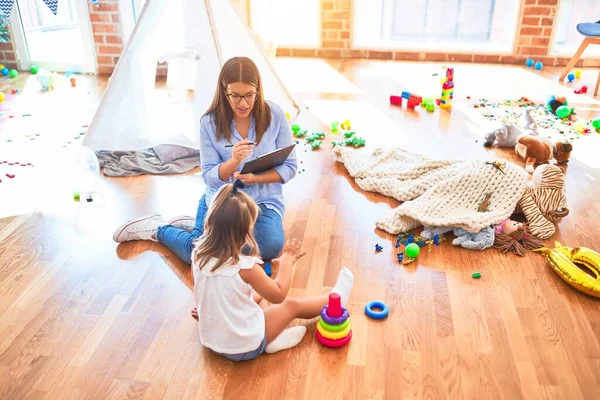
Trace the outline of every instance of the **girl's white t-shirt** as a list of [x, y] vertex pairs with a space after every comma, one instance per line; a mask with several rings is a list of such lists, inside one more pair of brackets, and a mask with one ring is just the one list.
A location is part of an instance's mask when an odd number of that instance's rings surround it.
[[259, 347], [265, 336], [265, 320], [263, 311], [252, 297], [252, 287], [241, 279], [239, 269], [251, 269], [257, 263], [263, 263], [259, 258], [241, 255], [239, 261], [236, 265], [225, 264], [212, 273], [211, 271], [217, 261], [214, 257], [200, 270], [198, 263], [193, 262], [194, 284], [194, 294], [198, 311], [199, 327], [199, 335], [201, 344], [219, 353], [232, 354], [244, 353], [255, 350]]

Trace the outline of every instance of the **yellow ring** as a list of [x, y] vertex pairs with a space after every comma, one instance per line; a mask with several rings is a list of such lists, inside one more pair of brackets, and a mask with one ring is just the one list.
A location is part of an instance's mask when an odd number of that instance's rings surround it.
[[351, 329], [351, 324], [348, 325], [347, 328], [341, 331], [337, 332], [331, 332], [327, 331], [319, 324], [317, 324], [317, 329], [322, 336], [328, 339], [334, 340], [338, 340], [348, 336], [349, 333]]

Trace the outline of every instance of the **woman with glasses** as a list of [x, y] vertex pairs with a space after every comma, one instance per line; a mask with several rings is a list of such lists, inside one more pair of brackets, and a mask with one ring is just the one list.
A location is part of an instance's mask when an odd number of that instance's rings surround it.
[[285, 210], [281, 187], [296, 175], [297, 167], [295, 149], [282, 165], [260, 174], [239, 174], [245, 162], [277, 149], [293, 145], [293, 137], [284, 112], [279, 106], [264, 99], [260, 74], [254, 62], [245, 57], [236, 57], [229, 60], [223, 65], [212, 104], [201, 119], [200, 138], [200, 152], [202, 175], [206, 184], [206, 192], [200, 199], [196, 217], [178, 216], [166, 222], [160, 214], [153, 214], [129, 221], [115, 231], [113, 238], [116, 242], [135, 240], [154, 240], [166, 245], [187, 263], [191, 265], [191, 255], [195, 240], [203, 234], [206, 214], [215, 194], [222, 185], [240, 180], [243, 184], [241, 190], [250, 196], [260, 207], [260, 213], [254, 228], [254, 234], [262, 259], [268, 260], [277, 257], [283, 247], [284, 239], [282, 220]]

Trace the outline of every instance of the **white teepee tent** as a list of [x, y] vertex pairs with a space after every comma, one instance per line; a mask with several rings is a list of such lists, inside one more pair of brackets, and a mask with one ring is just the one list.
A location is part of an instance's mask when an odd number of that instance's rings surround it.
[[[162, 144], [168, 144], [198, 148], [199, 120], [208, 107], [213, 98], [219, 72], [224, 62], [233, 56], [245, 56], [251, 58], [257, 65], [263, 81], [265, 97], [291, 112], [299, 109], [282, 83], [264, 51], [233, 5], [230, 0], [148, 0], [115, 69], [99, 106], [86, 134], [84, 144], [95, 150], [126, 151], [146, 149]], [[172, 101], [178, 96], [174, 91], [171, 97], [155, 89], [157, 60], [171, 60], [167, 82], [173, 84], [173, 91], [193, 89], [194, 93], [193, 102], [182, 102]]]

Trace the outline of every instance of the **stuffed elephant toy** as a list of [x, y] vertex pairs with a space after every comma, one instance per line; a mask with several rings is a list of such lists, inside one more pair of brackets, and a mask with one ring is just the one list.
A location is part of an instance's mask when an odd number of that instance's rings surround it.
[[484, 250], [493, 246], [495, 237], [494, 227], [490, 226], [477, 233], [472, 233], [460, 228], [446, 227], [426, 227], [421, 234], [422, 237], [429, 240], [438, 235], [453, 231], [454, 236], [456, 236], [452, 243], [454, 245], [473, 250]]
[[514, 148], [517, 142], [517, 138], [524, 132], [519, 127], [513, 124], [506, 124], [485, 135], [485, 141], [484, 146], [489, 147], [493, 145], [497, 141], [499, 147]]
[[533, 176], [534, 186], [527, 187], [519, 201], [515, 212], [524, 214], [527, 220], [529, 231], [534, 235], [541, 239], [547, 239], [553, 235], [556, 229], [554, 224], [558, 222], [569, 213], [564, 185], [564, 174], [561, 168], [555, 165], [544, 164], [535, 169]]

